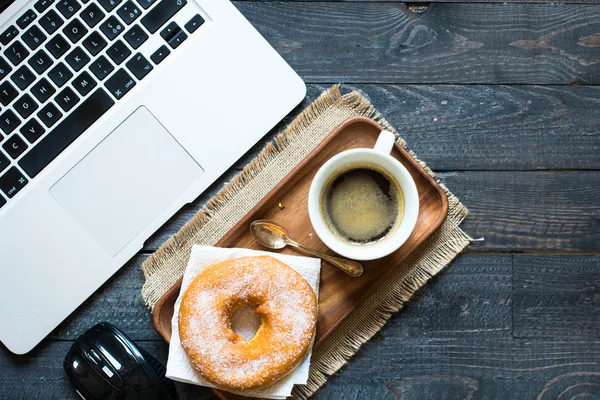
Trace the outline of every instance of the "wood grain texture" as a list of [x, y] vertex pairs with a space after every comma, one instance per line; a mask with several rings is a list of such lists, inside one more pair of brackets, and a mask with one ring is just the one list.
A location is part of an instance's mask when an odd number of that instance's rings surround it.
[[565, 84], [569, 83], [596, 84], [600, 79], [600, 53], [598, 49], [598, 34], [600, 27], [600, 8], [586, 5], [542, 4], [431, 4], [425, 13], [412, 13], [403, 3], [335, 2], [285, 2], [236, 2], [236, 6], [265, 37], [292, 67], [308, 82], [431, 83], [478, 83]]
[[445, 173], [438, 175], [441, 179], [469, 209], [470, 213], [462, 227], [467, 232], [476, 238], [483, 237], [486, 241], [473, 243], [469, 248], [476, 250], [513, 251], [517, 250], [534, 251], [595, 251], [600, 250], [600, 177], [600, 171], [570, 172], [479, 172]]
[[[358, 84], [341, 86], [343, 91], [358, 90], [381, 112], [407, 142], [410, 149], [423, 158], [434, 171], [486, 170], [600, 169], [600, 113], [595, 111], [600, 108], [600, 87], [588, 86], [576, 86], [424, 85], [387, 85]], [[309, 84], [307, 98], [303, 104], [307, 105], [331, 85]], [[262, 146], [256, 146], [236, 165], [239, 169], [259, 153]], [[271, 139], [279, 129], [274, 129], [261, 143]]]
[[540, 338], [581, 338], [600, 339], [600, 255], [547, 256], [515, 255], [513, 313], [514, 335], [519, 337]]
[[389, 335], [399, 338], [411, 339], [420, 338], [456, 338], [475, 337], [479, 338], [512, 337], [512, 278], [512, 255], [486, 254], [464, 254], [454, 261], [444, 270], [416, 292], [403, 309], [389, 320], [384, 331], [380, 331], [373, 340], [384, 340]]
[[[512, 251], [516, 250], [539, 251], [557, 250], [566, 251], [600, 251], [600, 204], [597, 200], [600, 196], [600, 171], [558, 171], [540, 172], [518, 171], [466, 171], [441, 173], [436, 176], [469, 208], [470, 213], [462, 228], [474, 237], [484, 237], [486, 241], [474, 243], [470, 246], [470, 250], [503, 251]], [[145, 246], [145, 250], [152, 251], [171, 235], [177, 232], [202, 206], [205, 198], [204, 197], [186, 206], [150, 239]]]
[[408, 143], [408, 147], [425, 160], [434, 171], [457, 170], [533, 170], [556, 169], [600, 169], [600, 103], [600, 87], [580, 86], [491, 86], [469, 85], [464, 86], [388, 85], [355, 85], [347, 88], [355, 88], [366, 96]]
[[410, 339], [386, 336], [384, 340], [367, 342], [359, 351], [352, 362], [348, 363], [338, 374], [329, 380], [315, 398], [321, 400], [347, 399], [424, 400], [449, 399], [497, 400], [537, 399], [542, 400], [571, 399], [596, 399], [600, 394], [600, 341], [534, 341], [514, 338]]

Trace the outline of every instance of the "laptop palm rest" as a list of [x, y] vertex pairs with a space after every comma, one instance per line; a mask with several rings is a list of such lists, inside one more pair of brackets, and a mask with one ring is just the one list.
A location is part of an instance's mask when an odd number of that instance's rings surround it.
[[55, 184], [50, 188], [50, 192], [68, 213], [100, 246], [109, 256], [114, 256], [168, 207], [193, 183], [205, 172], [152, 114], [143, 105], [132, 114]]

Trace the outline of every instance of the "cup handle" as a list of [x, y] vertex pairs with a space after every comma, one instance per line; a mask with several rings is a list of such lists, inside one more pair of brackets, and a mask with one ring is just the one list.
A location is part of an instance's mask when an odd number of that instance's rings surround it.
[[395, 141], [395, 137], [393, 133], [384, 129], [379, 135], [373, 150], [385, 154], [390, 154], [393, 148]]

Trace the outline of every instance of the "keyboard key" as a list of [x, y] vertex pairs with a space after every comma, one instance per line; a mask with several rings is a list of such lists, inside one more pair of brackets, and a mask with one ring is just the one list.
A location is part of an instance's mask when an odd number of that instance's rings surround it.
[[198, 14], [197, 14], [191, 18], [184, 26], [186, 30], [190, 33], [194, 33], [205, 21], [203, 17]]
[[13, 100], [17, 97], [19, 92], [14, 87], [9, 81], [4, 81], [0, 86], [0, 102], [5, 106], [7, 106]]
[[46, 78], [42, 78], [32, 87], [31, 91], [34, 96], [42, 103], [48, 100], [57, 90], [51, 85]]
[[46, 40], [47, 36], [43, 33], [39, 27], [34, 25], [22, 35], [22, 39], [27, 45], [31, 50], [35, 50]]
[[148, 36], [140, 26], [136, 24], [129, 31], [124, 34], [124, 39], [128, 42], [130, 46], [136, 49], [144, 43], [148, 38]]
[[170, 38], [171, 38], [180, 30], [181, 30], [177, 23], [173, 21], [172, 21], [162, 30], [161, 30], [160, 34], [163, 39], [168, 42]]
[[40, 50], [28, 60], [29, 65], [37, 72], [35, 73], [41, 74], [47, 70], [53, 63], [52, 59], [48, 55], [44, 50]]
[[142, 23], [150, 33], [154, 33], [159, 29], [177, 13], [182, 8], [187, 4], [187, 0], [161, 0], [157, 5], [152, 8], [141, 20]]
[[12, 110], [6, 110], [0, 117], [0, 128], [5, 134], [9, 134], [21, 123], [20, 119], [16, 116]]
[[120, 39], [110, 45], [106, 52], [107, 55], [118, 65], [122, 63], [132, 52]]
[[0, 151], [0, 172], [1, 172], [7, 168], [10, 165], [11, 161], [5, 156]]
[[96, 82], [87, 71], [82, 72], [72, 83], [73, 87], [83, 96], [87, 95], [91, 90], [97, 86]]
[[0, 57], [0, 80], [4, 79], [12, 70], [12, 67], [8, 64], [4, 58]]
[[55, 0], [39, 0], [34, 4], [34, 8], [40, 13], [44, 12], [45, 10], [49, 8], [54, 1]]
[[170, 54], [170, 50], [164, 45], [163, 45], [151, 55], [151, 59], [154, 63], [158, 65], [159, 64]]
[[26, 143], [16, 134], [8, 139], [2, 146], [7, 153], [14, 159], [18, 158], [28, 147]]
[[104, 57], [106, 56], [100, 56], [91, 64], [89, 68], [96, 77], [97, 79], [102, 80], [109, 74], [114, 70], [114, 66]]
[[86, 35], [88, 31], [79, 19], [74, 19], [63, 29], [63, 33], [67, 36], [72, 43], [76, 43]]
[[73, 74], [64, 63], [61, 62], [54, 67], [54, 68], [49, 71], [48, 76], [54, 83], [58, 87], [62, 87], [73, 75]]
[[62, 35], [58, 34], [52, 38], [45, 46], [48, 51], [57, 59], [61, 57], [71, 48], [71, 46]]
[[0, 197], [0, 209], [5, 203], [6, 205], [6, 201], [1, 195]]
[[117, 100], [121, 98], [136, 85], [135, 81], [131, 77], [124, 69], [120, 69], [112, 76], [106, 81], [105, 85], [109, 91]]
[[48, 34], [52, 34], [59, 28], [64, 24], [64, 20], [58, 15], [55, 10], [51, 10], [39, 19], [39, 23], [42, 27]]
[[36, 103], [30, 95], [26, 93], [14, 103], [13, 108], [20, 114], [23, 119], [28, 118], [33, 112], [39, 108], [38, 104]]
[[129, 0], [116, 12], [126, 24], [129, 25], [137, 18], [141, 15], [140, 9], [130, 0]]
[[45, 131], [41, 124], [34, 118], [32, 118], [23, 125], [20, 129], [21, 134], [31, 143], [34, 143]]
[[91, 28], [95, 26], [103, 19], [105, 15], [99, 7], [95, 3], [91, 3], [80, 15], [80, 16], [89, 27]]
[[28, 181], [16, 167], [11, 167], [4, 175], [0, 176], [0, 189], [5, 193], [8, 198], [14, 197], [28, 182]]
[[41, 111], [37, 113], [38, 118], [48, 127], [50, 127], [56, 123], [62, 116], [62, 114], [56, 106], [52, 103], [48, 103]]
[[141, 53], [137, 53], [133, 58], [126, 63], [127, 68], [132, 72], [135, 77], [139, 80], [143, 79], [153, 68], [151, 64]]
[[103, 8], [108, 12], [112, 11], [121, 1], [122, 0], [98, 0], [98, 1]]
[[114, 101], [109, 97], [103, 89], [98, 89], [85, 100], [69, 115], [24, 156], [19, 162], [19, 166], [31, 177], [35, 176], [68, 146], [114, 105]]
[[147, 9], [157, 0], [136, 0], [137, 2], [142, 8]]
[[106, 35], [109, 40], [115, 39], [124, 29], [123, 25], [119, 22], [117, 18], [111, 15], [105, 22], [100, 25], [100, 30]]
[[93, 31], [82, 43], [83, 45], [93, 57], [96, 55], [103, 49], [107, 46], [107, 42], [97, 31]]
[[16, 41], [7, 48], [4, 53], [6, 57], [10, 60], [13, 65], [19, 65], [29, 54], [29, 52], [21, 42]]
[[22, 16], [18, 18], [16, 22], [18, 26], [22, 29], [25, 29], [30, 24], [34, 21], [37, 16], [35, 12], [29, 8]]
[[81, 10], [81, 5], [75, 0], [59, 0], [55, 8], [67, 19], [71, 18], [80, 8]]
[[65, 57], [65, 61], [72, 67], [74, 71], [78, 71], [82, 68], [90, 61], [90, 57], [85, 53], [81, 47], [77, 47], [72, 51]]
[[54, 98], [55, 102], [66, 112], [70, 111], [77, 102], [79, 102], [79, 98], [71, 88], [67, 87]]
[[3, 45], [7, 45], [9, 43], [17, 36], [19, 32], [17, 28], [13, 25], [12, 25], [6, 29], [0, 36], [0, 41]]
[[172, 47], [170, 48], [176, 49], [182, 42], [186, 40], [188, 36], [187, 35], [183, 30], [179, 29], [168, 41], [168, 44]]
[[36, 77], [25, 64], [18, 69], [11, 76], [11, 80], [22, 90], [26, 89], [30, 85], [35, 81]]

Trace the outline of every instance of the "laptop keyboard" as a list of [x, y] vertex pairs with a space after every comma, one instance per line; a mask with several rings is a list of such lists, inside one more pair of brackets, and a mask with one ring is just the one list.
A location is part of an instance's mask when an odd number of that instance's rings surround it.
[[[182, 28], [171, 20], [186, 4], [188, 0], [39, 0], [0, 34], [1, 51], [0, 60], [0, 191], [0, 208], [4, 205], [118, 101], [123, 98], [160, 63], [204, 23], [202, 16], [196, 13]], [[160, 34], [165, 44], [158, 47], [148, 59], [136, 50], [155, 33]]]

